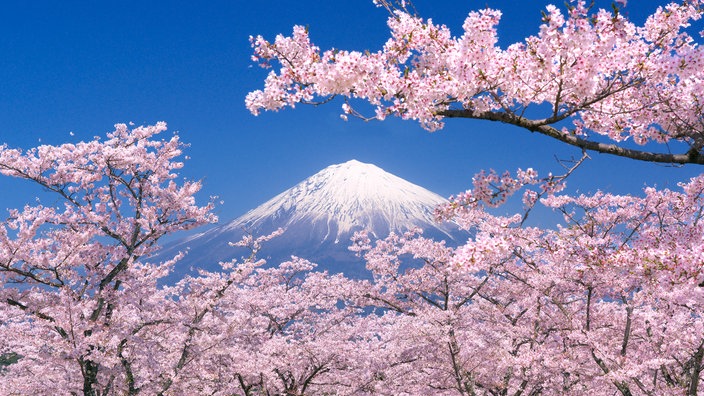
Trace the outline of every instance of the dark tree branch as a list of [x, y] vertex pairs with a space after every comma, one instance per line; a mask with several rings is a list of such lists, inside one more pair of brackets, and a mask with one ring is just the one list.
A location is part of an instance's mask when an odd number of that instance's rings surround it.
[[695, 164], [704, 165], [704, 157], [698, 151], [693, 149], [683, 154], [659, 153], [625, 148], [616, 144], [602, 143], [584, 139], [568, 132], [563, 132], [549, 125], [545, 124], [544, 120], [531, 120], [504, 112], [478, 112], [467, 109], [450, 109], [438, 112], [438, 115], [449, 118], [462, 118], [495, 121], [517, 126], [530, 131], [539, 133], [584, 150], [613, 155], [648, 162], [674, 164]]
[[690, 377], [689, 386], [687, 394], [689, 396], [694, 396], [698, 394], [698, 389], [701, 371], [702, 371], [702, 362], [704, 358], [704, 340], [699, 346], [696, 352], [692, 358], [692, 365]]

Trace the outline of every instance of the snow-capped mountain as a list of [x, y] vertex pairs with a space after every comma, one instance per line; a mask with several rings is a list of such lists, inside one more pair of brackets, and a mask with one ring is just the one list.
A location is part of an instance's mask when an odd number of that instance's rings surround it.
[[434, 221], [434, 208], [447, 201], [442, 197], [385, 171], [374, 165], [352, 160], [342, 164], [333, 165], [326, 168], [236, 219], [185, 239], [166, 247], [160, 256], [172, 255], [181, 250], [189, 250], [182, 266], [212, 268], [219, 262], [242, 256], [244, 252], [232, 247], [227, 243], [238, 241], [246, 232], [256, 236], [268, 234], [280, 227], [284, 229], [284, 234], [267, 243], [259, 254], [275, 263], [288, 259], [292, 255], [306, 258], [319, 264], [320, 268], [359, 276], [364, 270], [363, 262], [347, 249], [354, 231], [367, 230], [372, 237], [383, 238], [391, 232], [403, 232], [415, 227], [423, 228], [425, 236], [451, 241], [468, 237], [451, 223], [438, 224]]

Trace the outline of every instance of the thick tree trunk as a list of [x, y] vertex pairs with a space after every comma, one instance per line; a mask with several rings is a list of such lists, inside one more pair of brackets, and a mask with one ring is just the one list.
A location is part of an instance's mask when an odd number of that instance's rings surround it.
[[692, 366], [690, 379], [688, 391], [687, 396], [698, 396], [698, 391], [699, 379], [702, 369], [702, 361], [704, 357], [704, 344], [700, 344], [700, 345], [692, 359]]
[[83, 392], [84, 396], [98, 396], [98, 393], [96, 389], [97, 384], [98, 366], [97, 364], [89, 360], [81, 360], [80, 363], [82, 368], [83, 374]]

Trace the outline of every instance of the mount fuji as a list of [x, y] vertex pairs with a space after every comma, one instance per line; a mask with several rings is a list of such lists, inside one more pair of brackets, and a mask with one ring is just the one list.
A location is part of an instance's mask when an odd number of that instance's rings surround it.
[[331, 165], [236, 219], [166, 246], [156, 257], [171, 257], [179, 251], [189, 251], [178, 265], [177, 272], [185, 273], [188, 267], [194, 268], [217, 269], [217, 263], [246, 255], [245, 251], [230, 246], [228, 242], [237, 242], [244, 234], [265, 235], [279, 228], [285, 229], [283, 234], [264, 244], [259, 256], [274, 264], [290, 259], [291, 255], [302, 257], [318, 264], [320, 269], [344, 273], [348, 276], [365, 276], [364, 262], [347, 249], [354, 231], [367, 230], [371, 238], [384, 238], [391, 232], [401, 233], [416, 227], [423, 229], [423, 235], [437, 239], [445, 239], [450, 245], [468, 239], [468, 234], [449, 222], [437, 223], [434, 218], [434, 211], [437, 206], [447, 201], [441, 196], [385, 171], [374, 165], [352, 160], [341, 164]]

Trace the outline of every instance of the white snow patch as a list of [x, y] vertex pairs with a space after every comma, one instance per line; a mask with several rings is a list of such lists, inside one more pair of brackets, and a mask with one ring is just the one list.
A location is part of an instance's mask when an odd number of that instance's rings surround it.
[[[365, 228], [375, 234], [385, 235], [392, 231], [401, 232], [413, 227], [436, 226], [434, 219], [434, 209], [440, 204], [447, 202], [443, 197], [385, 171], [374, 165], [352, 160], [345, 163], [330, 166], [278, 195], [227, 225], [225, 229], [241, 228], [243, 224], [254, 226], [266, 219], [287, 217], [285, 226], [300, 222], [307, 222], [311, 224], [324, 224], [327, 228], [328, 234], [325, 238], [333, 238], [339, 242], [340, 237], [360, 228]], [[337, 233], [332, 236], [334, 224]]]

